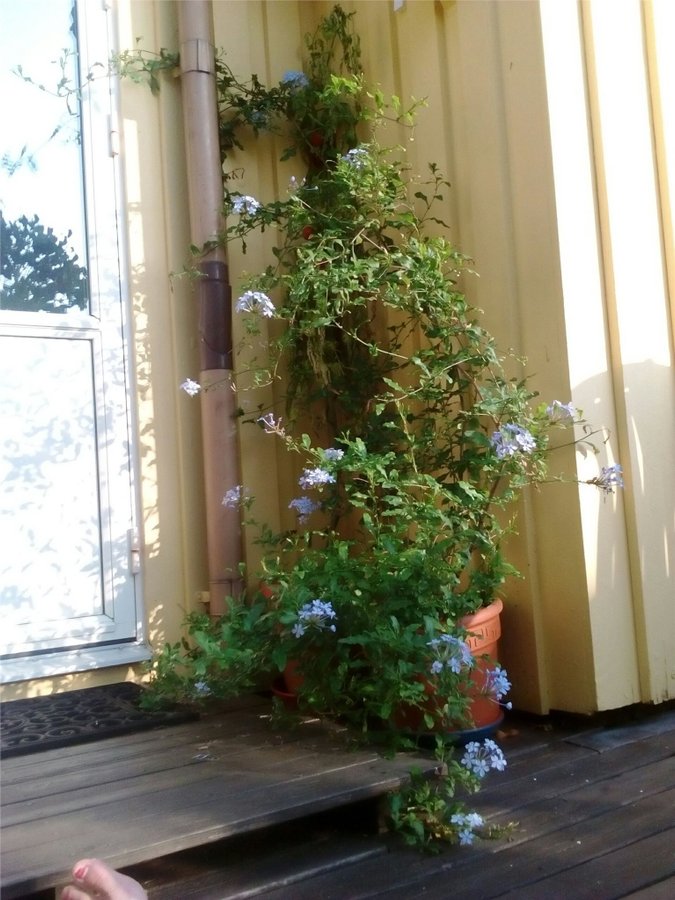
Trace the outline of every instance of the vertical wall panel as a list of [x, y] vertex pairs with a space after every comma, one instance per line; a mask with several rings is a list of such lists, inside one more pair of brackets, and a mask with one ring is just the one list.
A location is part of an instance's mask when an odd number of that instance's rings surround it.
[[[643, 699], [664, 699], [675, 694], [675, 577], [672, 570], [675, 548], [673, 509], [675, 502], [675, 474], [672, 463], [675, 443], [675, 381], [673, 375], [672, 338], [663, 238], [663, 212], [670, 198], [661, 193], [654, 142], [654, 115], [660, 112], [652, 102], [641, 2], [634, 0], [611, 3], [597, 0], [583, 5], [585, 45], [588, 63], [599, 214], [612, 364], [622, 461], [626, 471], [626, 523]], [[652, 76], [658, 78], [658, 67], [652, 67]]]
[[[675, 97], [671, 46], [674, 7], [670, 0], [568, 0], [408, 0], [395, 10], [392, 0], [344, 0], [345, 10], [356, 10], [367, 78], [404, 98], [427, 96], [413, 142], [392, 126], [391, 143], [405, 140], [417, 171], [434, 159], [454, 184], [442, 210], [457, 246], [474, 257], [480, 278], [467, 278], [464, 287], [501, 346], [524, 354], [545, 399], [572, 399], [592, 420], [609, 424], [627, 471], [626, 494], [605, 500], [591, 488], [553, 485], [525, 499], [512, 557], [526, 577], [508, 586], [504, 658], [514, 680], [516, 705], [539, 713], [551, 708], [587, 711], [675, 695], [675, 590], [673, 586], [675, 407], [672, 360], [675, 260], [672, 217]], [[184, 264], [187, 235], [179, 86], [173, 82], [156, 99], [138, 85], [124, 85], [123, 105], [139, 398], [150, 629], [156, 642], [177, 639], [180, 619], [205, 581], [197, 404], [175, 390], [196, 364], [196, 334], [188, 286], [167, 276]], [[256, 73], [269, 84], [300, 64], [303, 37], [333, 5], [329, 0], [216, 0], [213, 5], [216, 42], [238, 77]], [[260, 499], [260, 518], [283, 525], [296, 486], [292, 462], [271, 437], [251, 425], [241, 427], [242, 477]], [[234, 187], [266, 201], [284, 195], [290, 174], [302, 174], [299, 162], [279, 163], [280, 140], [261, 138], [250, 153], [232, 153], [227, 165], [240, 176]], [[125, 47], [141, 34], [147, 47], [176, 46], [174, 4], [123, 0], [118, 6]], [[247, 271], [257, 271], [270, 261], [273, 233], [229, 253], [235, 296]], [[581, 458], [569, 453], [561, 463], [571, 473], [590, 478], [611, 456]], [[271, 388], [243, 402], [250, 415], [275, 403], [278, 392]], [[249, 540], [248, 559], [255, 566], [258, 551]], [[242, 378], [248, 358], [245, 352], [237, 361]]]
[[[650, 124], [652, 97], [661, 103], [656, 132], [661, 199], [670, 188], [663, 94], [657, 92], [665, 68], [654, 22], [664, 16], [662, 0], [651, 2], [645, 17], [651, 28], [651, 57], [642, 57], [644, 34], [636, 0], [586, 2], [586, 29], [581, 28], [580, 8], [575, 3], [424, 0], [399, 4], [353, 0], [342, 5], [356, 13], [367, 79], [403, 99], [427, 97], [428, 107], [420, 112], [414, 138], [392, 126], [381, 137], [384, 142], [404, 142], [415, 170], [422, 173], [430, 160], [438, 163], [453, 184], [442, 210], [458, 246], [473, 257], [480, 278], [467, 278], [463, 287], [501, 346], [523, 355], [543, 399], [573, 400], [593, 422], [607, 424], [613, 436], [598, 458], [561, 450], [552, 465], [583, 480], [620, 456], [627, 469], [627, 494], [605, 499], [593, 488], [551, 485], [524, 498], [511, 555], [526, 578], [508, 585], [504, 655], [514, 680], [516, 703], [537, 712], [553, 707], [585, 712], [668, 695], [667, 667], [675, 668], [675, 651], [658, 631], [672, 632], [672, 574], [666, 569], [672, 538], [668, 491], [653, 494], [667, 454], [673, 451], [668, 306], [663, 276], [667, 217], [658, 213]], [[300, 37], [333, 7], [326, 1], [312, 3], [216, 3], [217, 34], [233, 45], [231, 62], [237, 72], [257, 71], [268, 80], [299, 64]], [[283, 192], [282, 172], [261, 143], [254, 163], [246, 160], [246, 192]], [[642, 84], [641, 95], [633, 95], [633, 158], [626, 169], [623, 96], [628, 84]], [[602, 46], [610, 46], [622, 34], [625, 72], [612, 70], [620, 51], [602, 61]], [[644, 367], [645, 356], [657, 357], [665, 379], [656, 392]], [[639, 265], [628, 241], [635, 216], [642, 223]], [[262, 245], [240, 263], [250, 269], [263, 260], [270, 247]], [[281, 467], [279, 497], [292, 491], [292, 474]], [[259, 436], [244, 442], [244, 460], [249, 449], [260, 468]], [[635, 322], [637, 304], [647, 304], [647, 315]], [[616, 134], [601, 140], [614, 115]], [[628, 81], [617, 92], [619, 75]]]
[[[473, 257], [480, 278], [466, 278], [464, 288], [502, 347], [523, 354], [543, 399], [572, 400], [592, 421], [608, 425], [613, 436], [598, 458], [562, 451], [553, 465], [587, 479], [618, 457], [627, 470], [626, 493], [604, 499], [594, 488], [552, 485], [525, 497], [511, 555], [526, 577], [509, 585], [505, 621], [504, 657], [514, 682], [517, 705], [539, 712], [552, 708], [589, 711], [675, 695], [675, 623], [673, 577], [673, 455], [672, 300], [675, 261], [672, 246], [673, 114], [670, 53], [664, 48], [672, 7], [666, 0], [566, 3], [555, 0], [408, 0], [396, 8], [391, 0], [344, 0], [344, 9], [356, 12], [367, 79], [402, 97], [428, 97], [413, 137], [391, 126], [383, 140], [405, 143], [416, 171], [435, 160], [453, 184], [442, 210], [457, 246]], [[219, 1], [213, 4], [216, 40], [238, 77], [256, 72], [266, 84], [278, 80], [286, 69], [300, 67], [302, 38], [332, 7], [332, 2]], [[266, 521], [287, 523], [287, 504], [295, 489], [294, 465], [273, 440], [250, 425], [241, 428], [243, 478], [262, 501], [258, 511]], [[284, 195], [290, 174], [302, 174], [299, 162], [279, 164], [280, 140], [266, 137], [244, 154], [233, 152], [226, 165], [240, 176], [234, 187], [266, 201]], [[252, 241], [245, 256], [233, 248], [230, 256], [235, 295], [247, 271], [257, 271], [270, 261], [274, 234]], [[247, 414], [274, 404], [279, 392], [271, 388], [254, 398], [241, 395]], [[257, 550], [249, 543], [249, 561], [255, 564]], [[245, 352], [238, 362], [242, 374], [248, 357]]]
[[[600, 466], [626, 460], [626, 493], [606, 498], [589, 486], [549, 486], [524, 500], [520, 518], [520, 537], [510, 549], [526, 580], [510, 584], [506, 615], [505, 657], [515, 679], [517, 703], [534, 710], [551, 707], [587, 711], [672, 696], [675, 664], [672, 570], [673, 489], [665, 458], [674, 454], [671, 342], [672, 328], [664, 272], [672, 277], [671, 152], [665, 55], [656, 34], [667, 33], [665, 4], [658, 0], [643, 7], [649, 31], [643, 30], [637, 0], [561, 4], [555, 0], [500, 2], [418, 2], [406, 2], [397, 12], [389, 2], [349, 4], [358, 11], [368, 77], [405, 96], [427, 95], [431, 108], [421, 113], [413, 155], [416, 168], [431, 158], [447, 170], [454, 185], [448, 211], [458, 245], [475, 259], [480, 280], [464, 285], [502, 347], [522, 353], [543, 399], [572, 399], [594, 423], [606, 425], [599, 457], [560, 452], [552, 465], [584, 480], [598, 474]], [[608, 143], [599, 138], [614, 115], [616, 124]], [[646, 373], [645, 360], [659, 357], [659, 369]], [[581, 29], [580, 6], [587, 12], [586, 30]], [[624, 99], [631, 94], [631, 112], [628, 117]], [[601, 61], [602, 46], [611, 56]]]
[[[199, 405], [177, 389], [186, 376], [197, 377], [196, 318], [188, 279], [170, 278], [188, 262], [189, 237], [183, 135], [178, 123], [182, 123], [179, 80], [166, 78], [156, 98], [145, 85], [123, 80], [121, 104], [126, 215], [129, 238], [130, 288], [132, 292], [135, 342], [133, 363], [137, 377], [141, 479], [146, 610], [152, 647], [177, 639], [185, 611], [192, 607], [197, 592], [204, 588], [205, 543]], [[130, 1], [118, 4], [119, 47], [130, 50], [137, 46], [153, 51], [160, 47], [177, 48], [177, 28], [174, 5]]]
[[[524, 42], [518, 59], [504, 58], [500, 20], [495, 4], [446, 3], [442, 5], [447, 52], [450, 110], [443, 115], [450, 118], [449, 127], [455, 164], [451, 179], [457, 206], [456, 230], [461, 249], [473, 257], [479, 278], [467, 279], [464, 286], [472, 302], [485, 312], [485, 323], [503, 349], [524, 353], [521, 290], [517, 265], [518, 235], [514, 226], [515, 211], [512, 192], [511, 173], [514, 134], [510, 135], [505, 106], [507, 86], [503, 76], [521, 78], [522, 52], [528, 49]], [[547, 685], [541, 660], [542, 622], [539, 581], [540, 573], [532, 529], [528, 527], [533, 515], [531, 498], [525, 497], [519, 511], [520, 541], [511, 541], [509, 556], [525, 577], [509, 585], [507, 606], [504, 618], [504, 659], [518, 688], [515, 701], [521, 706], [537, 710], [547, 707]], [[523, 375], [519, 367], [512, 369], [513, 375]]]
[[646, 51], [650, 83], [650, 92], [662, 220], [664, 258], [670, 303], [670, 315], [671, 337], [675, 344], [675, 56], [672, 51], [672, 37], [675, 32], [675, 8], [670, 0], [647, 0], [642, 7], [645, 24]]
[[[571, 398], [590, 420], [607, 427], [614, 453], [619, 453], [605, 296], [605, 284], [599, 240], [593, 151], [589, 123], [585, 62], [579, 9], [576, 4], [561, 4], [547, 0], [541, 4], [542, 31], [557, 221], [557, 235], [561, 274], [561, 308], [564, 315]], [[640, 694], [623, 500], [623, 494], [604, 499], [592, 488], [581, 486], [576, 499], [581, 516], [588, 611], [586, 618], [587, 634], [592, 638], [593, 660], [591, 670], [595, 695], [601, 687], [605, 706], [624, 706], [640, 699]], [[596, 476], [600, 462], [591, 454], [576, 457], [577, 475], [582, 479]], [[563, 654], [557, 667], [558, 696], [569, 690]], [[575, 708], [573, 691], [566, 699]]]
[[[281, 392], [272, 385], [254, 390], [247, 369], [265, 362], [264, 342], [277, 325], [263, 320], [261, 339], [251, 339], [245, 335], [241, 318], [235, 314], [234, 327], [236, 353], [235, 366], [239, 388], [238, 400], [244, 415], [240, 430], [242, 481], [255, 500], [251, 515], [276, 530], [288, 515], [288, 498], [293, 496], [292, 459], [284, 452], [279, 440], [250, 421], [272, 410], [278, 415], [283, 414], [276, 401]], [[222, 0], [214, 4], [214, 28], [216, 45], [223, 51], [225, 60], [240, 81], [248, 81], [253, 73], [265, 84], [278, 83], [286, 70], [300, 68], [301, 31], [298, 5], [294, 3], [267, 3], [257, 0], [245, 3]], [[286, 196], [291, 174], [302, 175], [299, 162], [278, 163], [284, 144], [283, 139], [264, 134], [257, 138], [251, 133], [245, 139], [246, 151], [235, 149], [228, 153], [224, 166], [230, 190], [253, 196], [263, 203]], [[257, 273], [274, 261], [272, 251], [276, 235], [268, 230], [264, 235], [252, 235], [247, 241], [247, 252], [243, 254], [239, 245], [231, 244], [228, 251], [234, 300], [241, 294], [247, 273]], [[252, 572], [256, 570], [262, 549], [254, 542], [258, 534], [249, 527], [245, 533], [245, 559]]]

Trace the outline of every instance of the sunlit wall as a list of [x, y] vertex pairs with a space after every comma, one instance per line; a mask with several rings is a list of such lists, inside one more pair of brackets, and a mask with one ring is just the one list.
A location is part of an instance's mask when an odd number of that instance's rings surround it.
[[[406, 140], [412, 163], [421, 171], [433, 159], [453, 182], [444, 213], [458, 247], [473, 258], [478, 275], [463, 285], [501, 346], [527, 356], [527, 371], [544, 399], [570, 400], [603, 428], [599, 456], [560, 450], [558, 464], [568, 475], [591, 479], [604, 464], [621, 462], [625, 473], [625, 490], [607, 498], [588, 485], [548, 485], [524, 498], [511, 555], [524, 577], [507, 585], [502, 658], [511, 675], [515, 705], [536, 712], [558, 709], [585, 712], [675, 697], [675, 471], [675, 387], [672, 362], [675, 265], [672, 222], [675, 140], [675, 73], [667, 37], [675, 32], [670, 0], [433, 0], [345, 2], [344, 9], [356, 11], [367, 78], [401, 97], [428, 98], [413, 138], [391, 132], [392, 141]], [[182, 617], [206, 587], [199, 406], [177, 390], [180, 381], [197, 375], [196, 330], [189, 284], [168, 274], [183, 267], [189, 242], [179, 81], [169, 79], [156, 98], [138, 84], [122, 86], [123, 143], [132, 298], [144, 547], [144, 595], [151, 642], [178, 639]], [[312, 29], [331, 3], [214, 0], [215, 39], [235, 73], [273, 83], [288, 69], [299, 68], [303, 33]], [[241, 432], [242, 478], [260, 499], [259, 515], [273, 524], [283, 522], [294, 479], [289, 460], [255, 428], [243, 428]], [[119, 0], [120, 47], [177, 47], [174, 3]], [[266, 201], [284, 195], [299, 163], [277, 164], [278, 149], [271, 138], [261, 140], [253, 153], [232, 155], [228, 162], [240, 179], [237, 189]], [[274, 235], [268, 235], [229, 255], [235, 291], [244, 273], [268, 264]], [[106, 670], [83, 680], [115, 680], [131, 673]], [[259, 551], [249, 533], [245, 553], [254, 566]], [[35, 686], [35, 691], [64, 688], [56, 681]], [[255, 401], [273, 403], [272, 390]], [[236, 365], [245, 370], [246, 352]]]

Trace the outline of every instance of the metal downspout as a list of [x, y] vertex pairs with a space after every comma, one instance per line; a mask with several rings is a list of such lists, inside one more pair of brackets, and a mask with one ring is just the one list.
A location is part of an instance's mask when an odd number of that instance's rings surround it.
[[[241, 524], [239, 510], [224, 508], [222, 499], [226, 491], [241, 483], [236, 415], [237, 404], [232, 375], [232, 315], [231, 294], [225, 250], [219, 246], [204, 256], [200, 268], [202, 273], [196, 288], [199, 317], [201, 402], [209, 579], [209, 606], [211, 615], [219, 616], [227, 609], [227, 596], [237, 596], [243, 589], [239, 569], [242, 558]], [[212, 8], [211, 0], [182, 0], [178, 4], [181, 79], [188, 180], [189, 209], [192, 244], [201, 247], [221, 230], [223, 191], [218, 129]]]

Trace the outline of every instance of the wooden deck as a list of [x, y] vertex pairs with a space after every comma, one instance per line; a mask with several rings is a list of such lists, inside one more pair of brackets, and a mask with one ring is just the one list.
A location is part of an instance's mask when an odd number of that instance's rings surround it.
[[266, 706], [246, 708], [200, 723], [10, 760], [3, 764], [2, 866], [3, 898], [23, 897], [60, 882], [75, 858], [99, 854], [144, 882], [152, 900], [232, 900], [261, 895], [270, 900], [364, 900], [368, 898], [456, 898], [460, 900], [571, 898], [657, 900], [675, 897], [675, 708], [671, 705], [619, 723], [575, 722], [511, 717], [499, 738], [509, 761], [507, 772], [492, 775], [472, 805], [492, 824], [504, 827], [504, 835], [464, 848], [452, 847], [437, 857], [424, 856], [373, 830], [369, 800], [398, 783], [412, 765], [409, 759], [387, 761], [362, 751], [346, 754], [314, 723], [283, 739], [270, 734], [264, 720]]
[[7, 759], [2, 763], [1, 871], [2, 897], [8, 900], [64, 883], [75, 858], [100, 855], [117, 868], [146, 861], [187, 849], [381, 796], [407, 780], [411, 766], [420, 766], [433, 773], [436, 764], [427, 759], [405, 756], [385, 760], [375, 752], [346, 748], [343, 735], [312, 720], [281, 734], [270, 729], [270, 702], [252, 697], [232, 709], [197, 722]]

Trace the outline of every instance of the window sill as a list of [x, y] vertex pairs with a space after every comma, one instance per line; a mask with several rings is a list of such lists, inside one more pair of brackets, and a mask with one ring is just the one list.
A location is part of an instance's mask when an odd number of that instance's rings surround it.
[[0, 661], [0, 684], [4, 684], [89, 671], [110, 667], [133, 664], [149, 660], [152, 655], [150, 647], [143, 643], [125, 643], [116, 645], [82, 648], [58, 652], [23, 656]]

